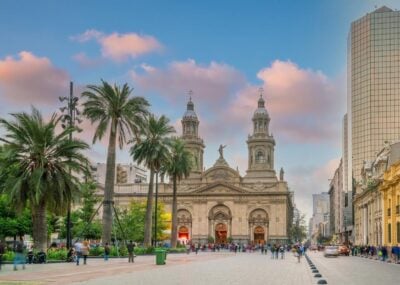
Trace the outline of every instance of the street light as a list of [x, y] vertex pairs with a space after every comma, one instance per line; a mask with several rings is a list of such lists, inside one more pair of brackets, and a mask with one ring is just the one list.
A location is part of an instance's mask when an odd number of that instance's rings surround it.
[[157, 244], [157, 222], [158, 204], [158, 171], [156, 171], [156, 180], [155, 197], [155, 223], [154, 227], [155, 231], [154, 236], [154, 245], [156, 248]]
[[[63, 114], [61, 120], [62, 124], [61, 125], [63, 129], [68, 127], [73, 128], [77, 131], [80, 132], [83, 130], [75, 126], [76, 122], [80, 123], [83, 121], [78, 117], [80, 113], [78, 109], [77, 110], [79, 98], [73, 96], [73, 82], [70, 82], [70, 92], [69, 97], [61, 96], [59, 98], [60, 102], [67, 101], [67, 106], [61, 107], [60, 110]], [[67, 215], [67, 249], [71, 248], [71, 239], [72, 241], [71, 234], [71, 201], [69, 201]], [[72, 141], [72, 131], [69, 135], [69, 140]], [[65, 110], [67, 112], [64, 114]]]

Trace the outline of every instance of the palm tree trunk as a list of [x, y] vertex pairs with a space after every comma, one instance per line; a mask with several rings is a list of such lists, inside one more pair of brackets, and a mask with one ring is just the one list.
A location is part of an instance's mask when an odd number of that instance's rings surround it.
[[148, 194], [147, 199], [146, 215], [145, 219], [144, 236], [144, 244], [145, 246], [149, 246], [151, 245], [152, 227], [152, 212], [153, 192], [154, 176], [154, 172], [151, 168], [150, 171], [150, 178]]
[[102, 235], [102, 240], [103, 244], [112, 242], [111, 241], [113, 214], [114, 193], [115, 171], [116, 145], [117, 124], [114, 119], [111, 124], [110, 134], [107, 154], [106, 169], [106, 173], [104, 193], [103, 209], [102, 224], [103, 228]]
[[172, 220], [171, 239], [171, 248], [175, 248], [177, 244], [177, 182], [176, 175], [174, 175], [173, 178], [173, 192], [172, 211]]
[[44, 199], [40, 201], [38, 205], [33, 205], [32, 208], [32, 225], [34, 245], [35, 249], [44, 251], [45, 253], [47, 250], [47, 227], [46, 208], [46, 204]]

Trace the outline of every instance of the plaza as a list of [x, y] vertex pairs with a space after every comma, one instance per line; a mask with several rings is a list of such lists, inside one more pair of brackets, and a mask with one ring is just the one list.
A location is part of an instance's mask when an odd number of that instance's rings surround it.
[[192, 284], [196, 285], [205, 284], [245, 284], [249, 285], [264, 284], [278, 285], [283, 284], [304, 285], [317, 284], [318, 280], [323, 279], [330, 284], [397, 284], [400, 280], [399, 272], [400, 265], [385, 263], [369, 259], [357, 257], [324, 258], [321, 252], [309, 252], [309, 256], [323, 278], [314, 277], [304, 257], [299, 264], [292, 253], [286, 253], [285, 258], [276, 260], [271, 258], [271, 252], [264, 256], [258, 251], [251, 253], [233, 253], [227, 252], [201, 252], [197, 255], [193, 253], [188, 254], [168, 254], [166, 265], [159, 266], [155, 265], [155, 256], [143, 256], [137, 257], [134, 264], [129, 264], [126, 258], [112, 259], [106, 263], [101, 259], [89, 259], [86, 266], [64, 263], [40, 265], [27, 265], [26, 270], [12, 271], [12, 266], [7, 264], [0, 274], [0, 284], [30, 284], [111, 284], [115, 285], [124, 284], [150, 285], [157, 284], [169, 285]]

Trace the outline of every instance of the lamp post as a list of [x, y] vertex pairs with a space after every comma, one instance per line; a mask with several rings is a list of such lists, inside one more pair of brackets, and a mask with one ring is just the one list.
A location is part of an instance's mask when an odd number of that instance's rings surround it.
[[[81, 129], [76, 127], [76, 122], [80, 123], [83, 121], [79, 117], [80, 113], [77, 108], [78, 104], [78, 97], [73, 97], [73, 83], [71, 80], [70, 85], [70, 92], [69, 97], [59, 97], [60, 102], [68, 101], [67, 102], [66, 106], [60, 108], [60, 110], [63, 114], [61, 119], [62, 125], [61, 125], [63, 129], [68, 128], [75, 128], [79, 132], [83, 131]], [[67, 249], [71, 248], [71, 239], [72, 241], [71, 234], [71, 199], [68, 203], [67, 218], [67, 231], [66, 236], [67, 234]], [[69, 140], [72, 141], [72, 131], [69, 135]], [[70, 172], [71, 174], [71, 169]]]
[[154, 233], [154, 245], [156, 248], [157, 244], [157, 222], [158, 204], [158, 170], [156, 173], [156, 177], [155, 200], [155, 216]]

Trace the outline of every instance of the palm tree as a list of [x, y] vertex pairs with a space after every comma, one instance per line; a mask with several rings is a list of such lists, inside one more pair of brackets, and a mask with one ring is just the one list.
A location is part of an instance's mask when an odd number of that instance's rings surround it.
[[150, 177], [146, 211], [145, 225], [144, 242], [145, 246], [149, 246], [151, 244], [152, 222], [152, 213], [153, 191], [154, 177], [155, 173], [158, 173], [163, 163], [167, 160], [168, 154], [168, 148], [170, 141], [169, 135], [175, 132], [174, 128], [169, 124], [170, 122], [168, 118], [163, 115], [159, 118], [153, 115], [151, 115], [148, 120], [145, 131], [140, 139], [130, 150], [133, 159], [139, 163], [144, 163], [145, 166], [150, 169]]
[[109, 128], [109, 140], [107, 153], [105, 186], [104, 190], [103, 213], [102, 222], [103, 226], [102, 239], [103, 243], [111, 243], [111, 238], [114, 195], [115, 171], [116, 150], [117, 138], [120, 149], [129, 141], [134, 137], [139, 138], [145, 119], [148, 114], [148, 109], [149, 103], [144, 98], [140, 97], [129, 98], [132, 90], [126, 83], [121, 87], [116, 85], [112, 86], [106, 82], [102, 80], [102, 84], [98, 86], [94, 85], [87, 86], [88, 90], [81, 94], [88, 99], [83, 103], [84, 109], [83, 113], [93, 124], [98, 122], [93, 139], [93, 144], [98, 140], [102, 139]]
[[70, 140], [69, 136], [75, 128], [68, 128], [57, 134], [55, 130], [60, 121], [61, 117], [53, 114], [48, 122], [44, 121], [40, 112], [32, 107], [32, 115], [24, 112], [12, 114], [13, 120], [0, 119], [0, 124], [6, 131], [4, 138], [0, 138], [5, 143], [2, 150], [1, 161], [10, 167], [2, 167], [0, 171], [2, 179], [0, 191], [8, 194], [11, 203], [21, 210], [29, 204], [32, 214], [33, 236], [35, 247], [40, 250], [47, 250], [47, 227], [46, 210], [59, 214], [63, 214], [72, 200], [79, 194], [80, 184], [76, 173], [87, 173], [87, 158], [80, 152], [87, 149], [88, 145], [84, 142], [76, 139]]
[[187, 178], [189, 176], [192, 166], [192, 157], [191, 153], [187, 150], [185, 148], [184, 142], [178, 138], [174, 138], [171, 144], [169, 157], [168, 159], [162, 168], [161, 173], [166, 174], [172, 179], [173, 183], [173, 191], [172, 214], [171, 246], [172, 248], [176, 247], [177, 243], [177, 184], [183, 177]]

